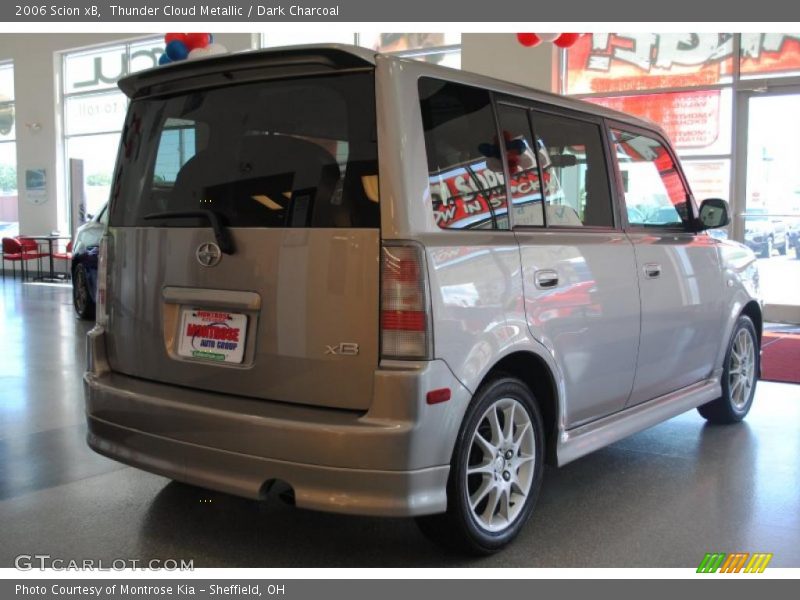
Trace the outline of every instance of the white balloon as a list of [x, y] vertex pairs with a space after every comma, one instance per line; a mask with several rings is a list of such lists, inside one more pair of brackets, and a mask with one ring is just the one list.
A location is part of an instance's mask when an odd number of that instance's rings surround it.
[[202, 58], [206, 57], [210, 55], [207, 48], [195, 48], [189, 52], [188, 57], [189, 60], [193, 60]]
[[228, 52], [226, 47], [224, 45], [217, 43], [212, 43], [207, 45], [204, 49], [208, 52], [208, 55], [215, 55], [224, 54]]
[[559, 37], [562, 33], [535, 33], [539, 37], [542, 42], [552, 42]]

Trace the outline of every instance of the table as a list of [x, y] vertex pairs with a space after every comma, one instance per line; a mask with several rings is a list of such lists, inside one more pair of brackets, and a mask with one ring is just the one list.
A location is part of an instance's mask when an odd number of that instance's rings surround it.
[[71, 240], [71, 236], [56, 235], [51, 234], [47, 235], [22, 235], [18, 236], [18, 239], [30, 239], [39, 242], [47, 242], [48, 246], [49, 262], [49, 276], [42, 276], [41, 280], [47, 279], [52, 281], [61, 280], [58, 276], [57, 278], [54, 269], [53, 246], [53, 242], [60, 240]]

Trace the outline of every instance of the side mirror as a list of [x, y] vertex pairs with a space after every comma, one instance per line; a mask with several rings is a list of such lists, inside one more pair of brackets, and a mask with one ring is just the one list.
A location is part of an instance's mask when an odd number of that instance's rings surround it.
[[730, 222], [729, 210], [728, 203], [724, 200], [717, 198], [704, 199], [701, 205], [699, 211], [700, 230], [712, 229], [727, 226]]

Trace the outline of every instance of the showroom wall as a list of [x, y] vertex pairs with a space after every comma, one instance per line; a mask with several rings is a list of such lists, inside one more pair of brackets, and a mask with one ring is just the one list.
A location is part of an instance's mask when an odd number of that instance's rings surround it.
[[[13, 60], [14, 66], [17, 136], [17, 163], [20, 234], [42, 234], [59, 228], [59, 220], [66, 221], [66, 217], [58, 214], [58, 196], [65, 194], [65, 177], [60, 150], [58, 88], [60, 77], [60, 52], [139, 37], [146, 34], [105, 33], [101, 34], [46, 34], [3, 34], [0, 38], [0, 61]], [[47, 180], [47, 200], [39, 205], [25, 201], [25, 187], [24, 174], [27, 169], [45, 169]], [[232, 51], [251, 49], [253, 37], [250, 33], [219, 34], [216, 40]]]

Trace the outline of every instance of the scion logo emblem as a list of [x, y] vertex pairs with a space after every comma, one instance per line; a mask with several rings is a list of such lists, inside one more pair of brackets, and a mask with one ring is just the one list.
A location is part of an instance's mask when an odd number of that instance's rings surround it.
[[196, 258], [201, 265], [205, 267], [212, 267], [217, 265], [221, 260], [222, 254], [220, 248], [214, 243], [204, 243], [199, 246], [196, 251]]

